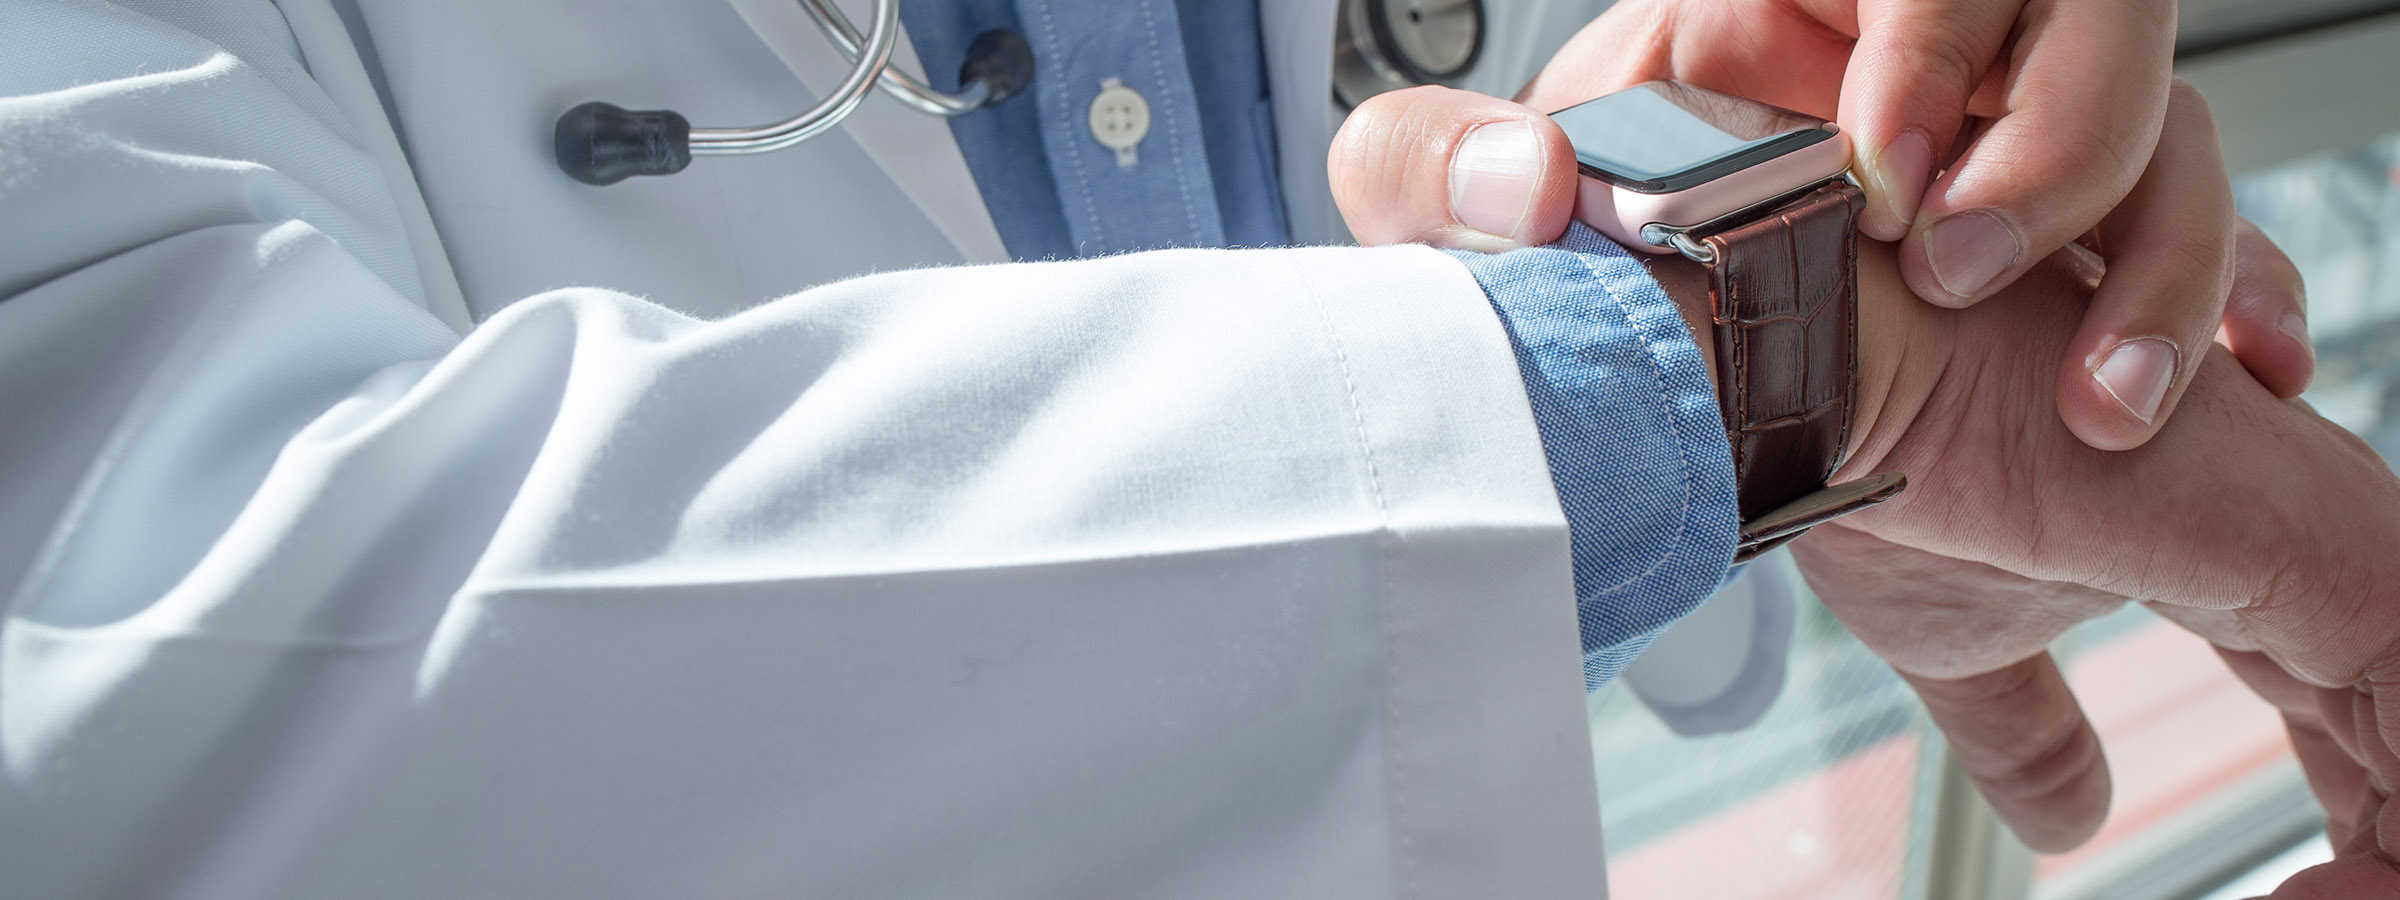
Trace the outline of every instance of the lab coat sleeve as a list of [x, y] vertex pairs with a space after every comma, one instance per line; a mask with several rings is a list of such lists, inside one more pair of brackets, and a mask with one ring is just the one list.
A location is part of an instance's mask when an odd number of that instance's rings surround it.
[[1576, 661], [1566, 533], [1505, 337], [1471, 276], [1434, 250], [1176, 251], [1094, 261], [890, 273], [813, 289], [713, 323], [603, 289], [566, 289], [519, 301], [462, 337], [429, 311], [372, 165], [289, 73], [107, 6], [58, 4], [0, 38], [0, 452], [0, 774], [0, 870], [20, 896], [1598, 896], [1604, 888]]

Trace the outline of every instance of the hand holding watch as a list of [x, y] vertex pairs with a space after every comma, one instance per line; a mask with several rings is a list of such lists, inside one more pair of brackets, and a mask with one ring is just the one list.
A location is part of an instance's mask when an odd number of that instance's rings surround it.
[[[1857, 394], [1856, 223], [1864, 195], [1848, 178], [1850, 143], [1834, 124], [1787, 110], [1674, 82], [1648, 82], [1552, 114], [1571, 142], [1580, 173], [1578, 216], [1627, 248], [1682, 255], [1705, 267], [1713, 369], [1735, 470], [1742, 527], [1737, 562], [1787, 542], [1818, 524], [1887, 500], [1905, 488], [1905, 476], [1885, 472], [1840, 485], [1826, 484], [1848, 446]], [[1677, 283], [1661, 278], [1673, 296]]]

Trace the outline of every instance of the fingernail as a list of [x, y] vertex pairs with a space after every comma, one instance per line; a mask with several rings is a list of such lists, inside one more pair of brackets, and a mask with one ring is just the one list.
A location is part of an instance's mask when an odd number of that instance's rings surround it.
[[1449, 175], [1451, 211], [1462, 226], [1517, 241], [1533, 200], [1542, 162], [1539, 144], [1530, 122], [1514, 120], [1479, 125], [1464, 136], [1452, 157]]
[[1945, 290], [1962, 299], [1973, 299], [1997, 276], [2016, 262], [2021, 251], [2014, 233], [1991, 213], [1971, 212], [1948, 217], [1933, 225], [1927, 235], [1927, 252], [1934, 274]]
[[2175, 371], [2177, 352], [2174, 346], [2163, 339], [2143, 338], [2121, 342], [2094, 372], [2094, 376], [2101, 386], [2129, 412], [2146, 424], [2152, 422], [2169, 387]]
[[1868, 173], [1888, 203], [1888, 209], [1903, 229], [1913, 221], [1921, 205], [1922, 197], [1931, 177], [1933, 158], [1929, 143], [1921, 132], [1910, 130], [1898, 136], [1868, 163]]
[[2294, 340], [2308, 355], [2313, 360], [2315, 356], [2313, 344], [2308, 334], [2306, 323], [2302, 316], [2295, 313], [2285, 313], [2279, 321], [2279, 330]]

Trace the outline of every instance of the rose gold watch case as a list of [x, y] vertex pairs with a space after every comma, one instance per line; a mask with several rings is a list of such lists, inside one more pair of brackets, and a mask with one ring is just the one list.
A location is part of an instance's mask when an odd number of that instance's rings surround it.
[[1829, 122], [1822, 127], [1834, 134], [1829, 138], [1681, 192], [1641, 193], [1586, 175], [1579, 178], [1576, 216], [1625, 247], [1657, 253], [1678, 252], [1671, 244], [1654, 243], [1643, 236], [1644, 226], [1657, 225], [1678, 233], [1738, 213], [1843, 175], [1850, 165], [1851, 141]]

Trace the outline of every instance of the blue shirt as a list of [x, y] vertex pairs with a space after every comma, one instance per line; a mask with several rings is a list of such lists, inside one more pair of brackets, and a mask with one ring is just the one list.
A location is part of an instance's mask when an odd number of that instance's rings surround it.
[[[1023, 33], [1035, 55], [1037, 74], [1026, 95], [949, 121], [950, 127], [1011, 257], [1019, 259], [1070, 258], [1176, 246], [1274, 246], [1288, 241], [1275, 174], [1270, 107], [1255, 4], [1219, 0], [902, 0], [902, 20], [933, 86], [953, 90], [966, 49], [977, 34], [999, 27]], [[1151, 122], [1130, 166], [1092, 136], [1087, 117], [1093, 98], [1112, 80], [1138, 92], [1147, 103]], [[1194, 79], [1189, 64], [1205, 60], [1206, 78]]]
[[[949, 124], [1006, 247], [1018, 259], [1078, 257], [1173, 246], [1242, 246], [1286, 243], [1255, 4], [1209, 0], [902, 0], [902, 18], [931, 82], [951, 90], [967, 45], [984, 30], [1010, 27], [1025, 35], [1036, 56], [1036, 76], [1026, 95], [954, 120]], [[1514, 350], [1569, 530], [1587, 686], [1596, 689], [1725, 580], [1739, 527], [1730, 454], [1705, 366], [1674, 305], [1627, 251], [1578, 224], [1557, 245], [1496, 255], [1458, 254], [1497, 311]], [[1086, 118], [1093, 99], [1111, 82], [1135, 89], [1147, 101], [1152, 123], [1129, 163], [1096, 140]], [[1193, 78], [1192, 61], [1202, 61], [1206, 78]]]
[[1552, 476], [1569, 529], [1587, 688], [1597, 690], [1672, 622], [1688, 613], [1727, 579], [1740, 523], [1731, 456], [1713, 384], [1677, 307], [1630, 252], [1576, 222], [1557, 244], [1493, 255], [1453, 251], [1486, 290], [1515, 351]]

